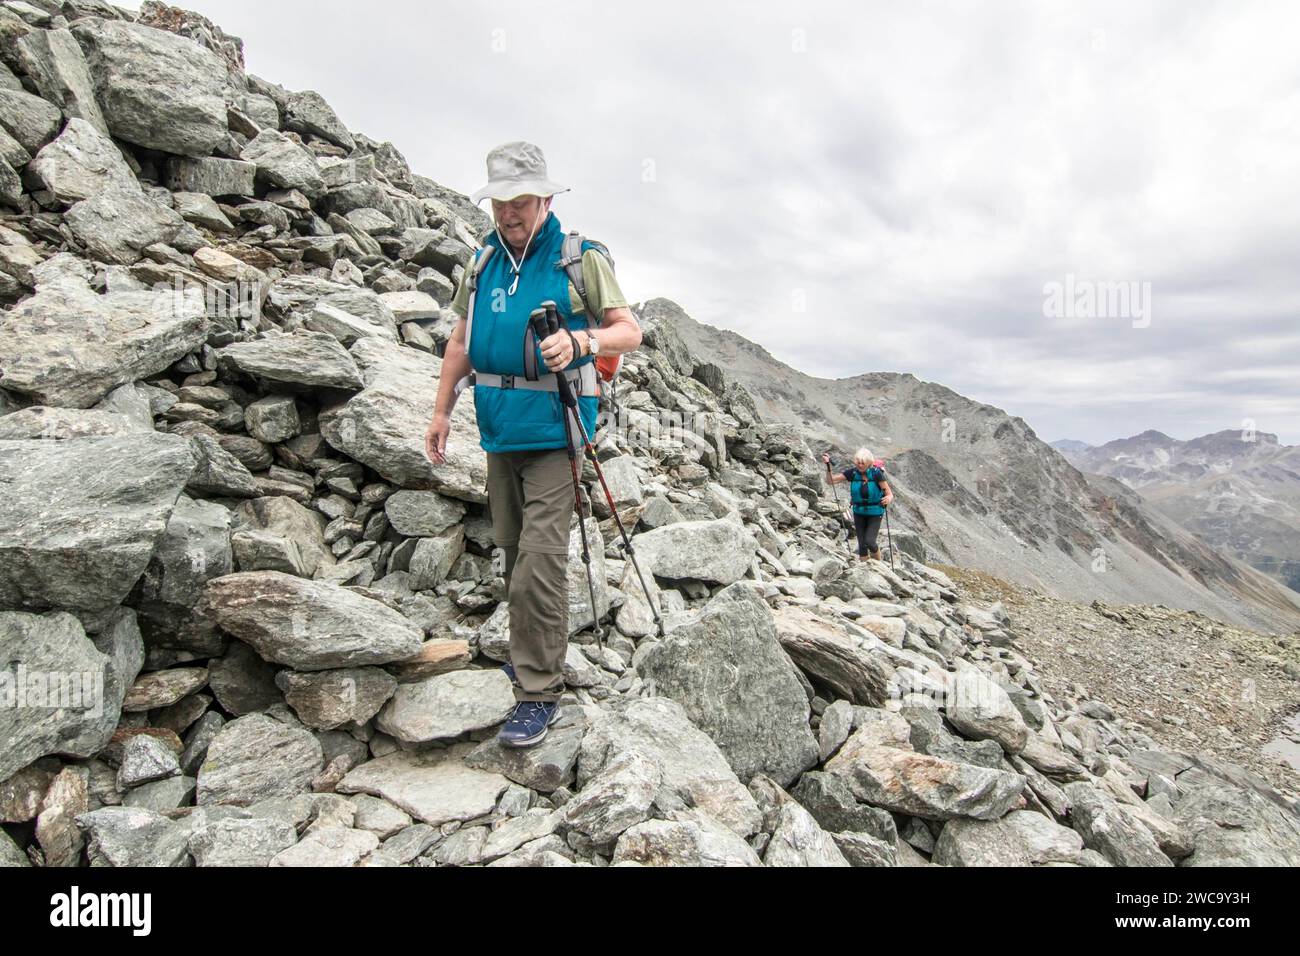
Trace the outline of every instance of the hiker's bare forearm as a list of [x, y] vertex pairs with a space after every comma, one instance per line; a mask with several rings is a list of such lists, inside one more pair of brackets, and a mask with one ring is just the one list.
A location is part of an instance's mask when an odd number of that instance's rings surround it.
[[605, 310], [600, 330], [587, 333], [599, 339], [601, 355], [615, 355], [635, 351], [642, 343], [642, 333], [639, 325], [630, 309], [623, 307]]

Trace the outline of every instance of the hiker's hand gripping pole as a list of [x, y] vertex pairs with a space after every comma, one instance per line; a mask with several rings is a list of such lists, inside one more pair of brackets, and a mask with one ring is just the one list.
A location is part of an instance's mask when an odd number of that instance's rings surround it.
[[[665, 636], [665, 627], [659, 607], [651, 596], [642, 571], [636, 557], [634, 546], [624, 526], [603, 472], [597, 453], [580, 415], [577, 400], [567, 379], [562, 372], [556, 372], [561, 401], [576, 425], [586, 453], [593, 466], [627, 554], [631, 560], [641, 588], [651, 611], [659, 637]], [[561, 329], [557, 305], [549, 300], [541, 304], [546, 315], [545, 326], [549, 334], [553, 334]]]

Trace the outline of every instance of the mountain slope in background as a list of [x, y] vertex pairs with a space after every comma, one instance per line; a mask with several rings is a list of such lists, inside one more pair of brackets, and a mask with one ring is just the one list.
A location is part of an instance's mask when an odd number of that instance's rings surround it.
[[1300, 626], [1300, 604], [1292, 593], [1265, 576], [1209, 547], [1116, 479], [1085, 475], [1035, 435], [1025, 421], [908, 374], [874, 373], [836, 380], [814, 378], [791, 368], [745, 337], [696, 322], [670, 300], [654, 299], [639, 307], [643, 325], [670, 322], [690, 349], [696, 378], [703, 382], [719, 379], [723, 369], [752, 393], [758, 412], [766, 419], [791, 423], [816, 452], [828, 447], [840, 459], [862, 444], [886, 459], [900, 494], [894, 510], [895, 525], [918, 533], [931, 552], [955, 564], [973, 567], [1070, 599], [1130, 603], [1157, 602], [1201, 612], [1225, 621], [1290, 632]]
[[1068, 460], [1084, 471], [1113, 478], [1136, 490], [1155, 507], [1224, 552], [1238, 558], [1300, 592], [1300, 446], [1280, 445], [1275, 434], [1230, 429], [1183, 442], [1157, 431], [1151, 431], [1084, 450], [1062, 450]]

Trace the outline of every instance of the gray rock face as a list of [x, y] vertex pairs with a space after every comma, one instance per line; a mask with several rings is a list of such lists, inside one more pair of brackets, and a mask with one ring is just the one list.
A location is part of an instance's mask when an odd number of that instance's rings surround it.
[[614, 841], [627, 829], [647, 819], [662, 782], [662, 775], [657, 765], [638, 751], [631, 751], [614, 759], [584, 787], [581, 792], [564, 805], [564, 821], [598, 845]]
[[1018, 803], [1026, 781], [1018, 774], [953, 762], [866, 740], [859, 744], [855, 734], [826, 766], [827, 772], [839, 774], [858, 800], [900, 813], [936, 820], [970, 817], [976, 819], [995, 819], [1004, 815]]
[[20, 90], [0, 90], [0, 125], [20, 146], [29, 158], [35, 155], [61, 131], [62, 117], [60, 110], [45, 100]]
[[897, 840], [897, 829], [893, 818], [887, 811], [858, 802], [848, 784], [839, 776], [831, 773], [812, 772], [803, 775], [791, 795], [812, 814], [822, 828], [830, 832], [850, 832], [869, 835], [882, 842], [892, 846]]
[[290, 335], [278, 334], [255, 340], [233, 343], [217, 351], [219, 367], [237, 371], [255, 379], [274, 384], [340, 389], [353, 391], [362, 387], [361, 377], [354, 362], [334, 337], [325, 333], [306, 331]]
[[383, 664], [416, 656], [423, 642], [423, 632], [386, 605], [336, 585], [304, 579], [274, 571], [239, 572], [209, 581], [197, 609], [226, 631], [251, 645], [263, 659], [305, 671]]
[[332, 729], [350, 723], [363, 724], [376, 715], [397, 689], [397, 681], [381, 668], [350, 668], [307, 674], [283, 671], [276, 680], [285, 693], [285, 699], [306, 726], [319, 730]]
[[854, 637], [842, 628], [803, 608], [786, 606], [774, 616], [780, 645], [799, 668], [827, 685], [840, 697], [853, 703], [876, 707], [882, 706], [889, 698], [891, 670], [881, 659], [863, 648]]
[[348, 773], [336, 788], [339, 793], [367, 793], [387, 800], [419, 820], [432, 826], [484, 816], [494, 809], [497, 799], [510, 783], [503, 775], [466, 767], [463, 760], [473, 748], [473, 744], [462, 744], [443, 750], [416, 752], [398, 751], [366, 763]]
[[93, 197], [102, 190], [116, 189], [138, 191], [140, 186], [117, 146], [91, 123], [73, 117], [59, 136], [40, 150], [28, 166], [28, 170], [59, 202], [70, 204]]
[[1070, 821], [1075, 831], [1080, 834], [1086, 847], [1099, 853], [1115, 866], [1147, 866], [1166, 867], [1173, 866], [1172, 862], [1160, 849], [1153, 835], [1133, 818], [1123, 812], [1114, 800], [1089, 783], [1080, 781], [1066, 784], [1064, 789], [1071, 802]]
[[793, 800], [786, 799], [777, 810], [777, 822], [763, 857], [764, 862], [768, 867], [777, 866], [845, 867], [851, 866], [831, 836], [822, 829], [810, 813]]
[[240, 153], [240, 160], [256, 165], [258, 177], [273, 188], [298, 189], [310, 198], [318, 197], [325, 192], [325, 185], [315, 158], [312, 153], [277, 130], [267, 128], [258, 133]]
[[89, 757], [107, 745], [120, 713], [121, 696], [114, 700], [106, 695], [106, 676], [113, 663], [87, 638], [79, 621], [73, 615], [57, 611], [46, 615], [0, 611], [0, 640], [5, 662], [0, 674], [0, 782], [9, 778], [33, 761], [48, 754], [60, 753], [78, 757]]
[[55, 778], [43, 800], [36, 828], [37, 841], [43, 851], [46, 867], [70, 867], [78, 865], [84, 842], [81, 832], [74, 821], [77, 816], [89, 810], [89, 773], [84, 767], [64, 767]]
[[581, 722], [577, 727], [569, 723], [567, 712], [539, 744], [528, 748], [514, 748], [502, 745], [494, 738], [485, 742], [466, 757], [465, 764], [470, 767], [494, 772], [503, 775], [515, 783], [543, 793], [548, 793], [573, 784], [577, 762], [585, 727]]
[[94, 84], [82, 50], [73, 34], [65, 29], [31, 31], [17, 42], [17, 55], [23, 69], [32, 80], [41, 96], [67, 116], [85, 119], [107, 136], [111, 132], [99, 105]]
[[243, 161], [218, 157], [174, 157], [168, 161], [166, 186], [174, 192], [186, 192], [204, 194], [210, 197], [251, 197], [255, 195], [256, 164]]
[[441, 360], [424, 353], [375, 338], [362, 338], [349, 351], [365, 378], [365, 388], [345, 404], [320, 413], [320, 430], [332, 447], [369, 467], [404, 489], [433, 489], [458, 500], [486, 502], [486, 458], [480, 444], [471, 392], [463, 393], [453, 412], [446, 464], [434, 467], [425, 453], [423, 436], [435, 406]]
[[946, 711], [948, 720], [968, 738], [979, 740], [991, 739], [999, 743], [1009, 755], [1024, 751], [1030, 735], [1028, 726], [1003, 689], [972, 667], [958, 671], [950, 680]]
[[146, 247], [159, 243], [170, 243], [188, 226], [179, 214], [138, 190], [116, 188], [103, 191], [74, 205], [64, 216], [64, 222], [95, 260], [130, 266], [141, 258]]
[[756, 539], [740, 522], [728, 519], [709, 521], [688, 521], [675, 523], [634, 536], [634, 546], [646, 572], [660, 577], [672, 579], [697, 579], [719, 584], [731, 584], [741, 579], [747, 572], [757, 544]]
[[123, 749], [123, 759], [118, 771], [118, 789], [124, 790], [180, 774], [180, 769], [176, 753], [158, 739], [146, 734], [141, 734], [131, 738]]
[[398, 491], [384, 501], [384, 510], [393, 528], [401, 534], [410, 537], [428, 536], [438, 534], [461, 522], [465, 513], [464, 503], [430, 491]]
[[516, 704], [510, 681], [499, 669], [474, 671], [460, 670], [401, 685], [377, 717], [375, 726], [397, 739], [409, 743], [425, 743], [496, 725], [504, 721]]
[[749, 585], [735, 584], [716, 595], [695, 623], [675, 630], [636, 656], [637, 671], [646, 680], [653, 681], [657, 692], [680, 703], [690, 720], [713, 739], [743, 783], [759, 772], [771, 776], [780, 786], [787, 786], [819, 760], [819, 747], [809, 724], [809, 703], [803, 689], [779, 643], [770, 610]]
[[893, 843], [883, 841], [865, 833], [846, 832], [830, 834], [833, 840], [843, 856], [852, 867], [885, 867], [902, 865], [899, 851]]
[[186, 38], [162, 30], [122, 21], [85, 19], [70, 27], [85, 56], [104, 118], [112, 135], [143, 147], [186, 156], [209, 156], [228, 134], [224, 93], [228, 73], [221, 57]]
[[246, 805], [273, 797], [290, 796], [305, 791], [324, 765], [323, 752], [315, 736], [305, 729], [291, 727], [263, 715], [254, 714], [226, 723], [208, 749], [206, 758], [199, 771], [197, 800], [199, 804], [230, 803]]
[[267, 867], [276, 855], [297, 843], [299, 837], [294, 827], [284, 822], [271, 819], [250, 817], [213, 820], [195, 829], [189, 839], [188, 846], [197, 866], [240, 867]]
[[284, 113], [285, 128], [302, 133], [307, 133], [321, 137], [350, 152], [356, 148], [353, 138], [330, 106], [319, 93], [309, 90], [291, 94], [286, 101]]
[[942, 866], [1026, 866], [1056, 863], [1079, 864], [1084, 841], [1075, 831], [1056, 823], [1042, 814], [1031, 811], [1013, 811], [1000, 820], [984, 821], [957, 819], [946, 823], [936, 843], [932, 861]]
[[203, 344], [208, 327], [203, 298], [196, 288], [182, 296], [141, 291], [116, 291], [101, 296], [92, 291], [86, 280], [90, 274], [71, 255], [58, 255], [39, 266], [37, 293], [0, 317], [0, 387], [29, 396], [42, 404], [87, 409], [104, 399], [114, 388], [158, 373]]
[[646, 821], [630, 828], [619, 838], [613, 859], [614, 863], [637, 863], [648, 866], [679, 866], [704, 867], [761, 866], [762, 862], [752, 848], [733, 831], [707, 814], [699, 811], [683, 810], [674, 812], [671, 819]]
[[174, 867], [188, 865], [189, 827], [151, 810], [122, 807], [105, 807], [78, 816], [76, 823], [85, 831], [88, 857], [92, 866], [115, 867]]
[[357, 865], [360, 861], [379, 846], [379, 838], [372, 832], [342, 827], [327, 827], [310, 834], [299, 843], [279, 853], [269, 862], [272, 867], [348, 867]]
[[282, 695], [277, 686], [275, 668], [261, 659], [251, 647], [239, 641], [232, 641], [224, 656], [209, 661], [209, 686], [222, 708], [233, 715], [240, 716], [267, 709], [282, 701]]
[[8, 490], [0, 504], [0, 537], [0, 604], [11, 607], [59, 607], [101, 611], [119, 604], [143, 572], [194, 460], [185, 441], [175, 436], [151, 433], [63, 442], [0, 441], [0, 481]]
[[654, 802], [666, 811], [694, 806], [715, 818], [744, 838], [760, 829], [761, 815], [750, 792], [742, 785], [714, 742], [690, 722], [680, 705], [663, 697], [620, 702], [609, 709], [588, 714], [593, 723], [582, 743], [577, 779], [580, 789], [618, 755], [637, 750], [661, 769], [661, 786]]
[[1174, 805], [1174, 820], [1190, 833], [1193, 846], [1192, 854], [1180, 864], [1184, 866], [1279, 866], [1294, 867], [1300, 864], [1300, 825], [1296, 817], [1252, 790], [1220, 784], [1196, 787]]

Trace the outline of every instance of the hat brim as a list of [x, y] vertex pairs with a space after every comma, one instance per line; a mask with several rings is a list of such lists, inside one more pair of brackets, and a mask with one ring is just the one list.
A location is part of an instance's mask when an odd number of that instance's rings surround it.
[[492, 181], [472, 195], [471, 200], [476, 205], [487, 198], [505, 201], [528, 195], [536, 195], [544, 198], [569, 191], [571, 187], [565, 187], [548, 180], [500, 180]]

